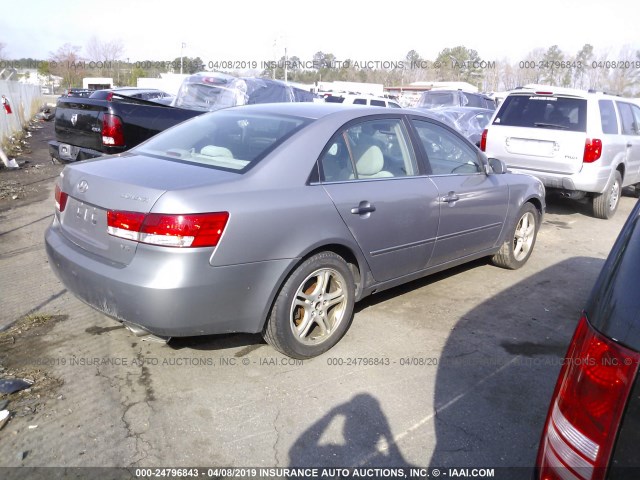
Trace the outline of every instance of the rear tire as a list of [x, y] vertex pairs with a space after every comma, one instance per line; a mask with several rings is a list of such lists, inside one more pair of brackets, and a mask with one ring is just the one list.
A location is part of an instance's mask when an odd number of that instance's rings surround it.
[[613, 180], [608, 184], [604, 193], [594, 195], [593, 200], [593, 213], [596, 218], [605, 219], [609, 219], [613, 217], [618, 207], [621, 195], [622, 195], [622, 178], [620, 172], [616, 170]]
[[344, 259], [335, 253], [326, 251], [310, 257], [297, 267], [285, 282], [276, 298], [263, 332], [264, 339], [277, 350], [290, 357], [300, 359], [315, 357], [325, 352], [334, 346], [346, 332], [352, 320], [355, 296], [355, 290], [353, 274]]
[[506, 240], [503, 244], [498, 252], [492, 258], [492, 263], [497, 266], [504, 268], [513, 270], [518, 269], [526, 263], [532, 253], [535, 243], [539, 226], [540, 216], [538, 211], [534, 205], [530, 203], [525, 203], [518, 214], [516, 223]]

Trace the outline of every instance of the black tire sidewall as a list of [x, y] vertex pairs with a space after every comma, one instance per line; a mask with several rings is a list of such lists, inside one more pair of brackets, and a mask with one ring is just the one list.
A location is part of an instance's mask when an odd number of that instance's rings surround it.
[[[510, 262], [518, 268], [526, 264], [534, 249], [540, 224], [539, 220], [540, 216], [538, 210], [530, 203], [526, 203], [520, 210], [516, 218], [516, 220], [511, 232], [509, 240], [509, 252]], [[530, 249], [526, 256], [522, 260], [518, 260], [515, 258], [513, 245], [515, 237], [515, 233], [521, 220], [528, 211], [533, 214], [535, 221], [534, 236], [532, 244]]]
[[[348, 329], [352, 321], [355, 296], [355, 291], [353, 275], [347, 263], [338, 255], [332, 252], [322, 252], [311, 257], [298, 266], [291, 274], [283, 285], [276, 299], [269, 322], [275, 322], [276, 335], [285, 354], [297, 358], [310, 358], [320, 355], [336, 345]], [[296, 340], [291, 329], [290, 322], [291, 305], [297, 291], [303, 281], [313, 272], [322, 268], [332, 268], [339, 272], [345, 280], [344, 288], [347, 296], [347, 304], [345, 308], [345, 315], [337, 329], [328, 339], [317, 345], [305, 345]]]

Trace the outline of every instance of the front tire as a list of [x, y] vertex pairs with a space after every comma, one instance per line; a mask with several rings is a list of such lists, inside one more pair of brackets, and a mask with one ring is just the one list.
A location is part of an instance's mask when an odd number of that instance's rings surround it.
[[613, 217], [618, 207], [621, 195], [622, 195], [622, 178], [620, 172], [616, 170], [613, 180], [606, 188], [604, 193], [594, 195], [593, 200], [593, 213], [596, 218], [605, 219], [609, 219]]
[[525, 203], [519, 212], [515, 226], [501, 248], [492, 258], [492, 263], [497, 266], [504, 268], [513, 270], [518, 269], [526, 263], [532, 253], [535, 243], [539, 226], [540, 216], [538, 210], [530, 203]]
[[283, 285], [275, 301], [263, 333], [264, 339], [277, 350], [290, 357], [300, 359], [315, 357], [329, 350], [340, 340], [347, 330], [352, 320], [355, 297], [354, 278], [349, 266], [341, 256], [329, 251], [319, 253], [309, 258], [296, 268]]

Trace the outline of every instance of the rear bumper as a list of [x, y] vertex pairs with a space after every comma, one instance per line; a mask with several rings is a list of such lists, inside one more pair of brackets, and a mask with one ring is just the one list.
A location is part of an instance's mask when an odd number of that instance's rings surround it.
[[117, 320], [139, 326], [153, 334], [166, 337], [189, 336], [238, 332], [257, 333], [261, 331], [277, 288], [293, 260], [286, 259], [227, 266], [212, 267], [209, 262], [211, 249], [197, 249], [168, 253], [166, 248], [141, 245], [129, 265], [114, 265], [81, 249], [66, 238], [60, 230], [60, 225], [56, 219], [45, 233], [45, 244], [50, 266], [69, 291], [94, 308]]
[[594, 193], [600, 193], [604, 192], [611, 176], [612, 172], [612, 168], [593, 168], [593, 165], [587, 165], [585, 164], [580, 172], [575, 174], [565, 174], [544, 172], [517, 167], [509, 167], [509, 170], [515, 173], [522, 173], [534, 176], [542, 181], [542, 182], [547, 189], [553, 189]]
[[77, 161], [100, 157], [101, 156], [107, 155], [107, 153], [81, 147], [79, 149], [77, 157], [75, 159], [63, 158], [60, 155], [60, 144], [63, 142], [53, 141], [48, 141], [49, 152], [50, 156], [62, 162], [66, 162]]

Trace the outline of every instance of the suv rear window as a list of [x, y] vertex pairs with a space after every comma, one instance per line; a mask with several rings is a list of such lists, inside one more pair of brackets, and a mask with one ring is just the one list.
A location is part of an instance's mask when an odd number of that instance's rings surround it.
[[511, 95], [507, 96], [493, 122], [494, 125], [500, 125], [535, 128], [541, 128], [582, 132], [586, 132], [587, 100], [579, 98], [533, 94], [529, 95]]
[[445, 106], [459, 106], [458, 96], [458, 92], [424, 92], [421, 97], [418, 103], [417, 107], [429, 107], [429, 108]]

